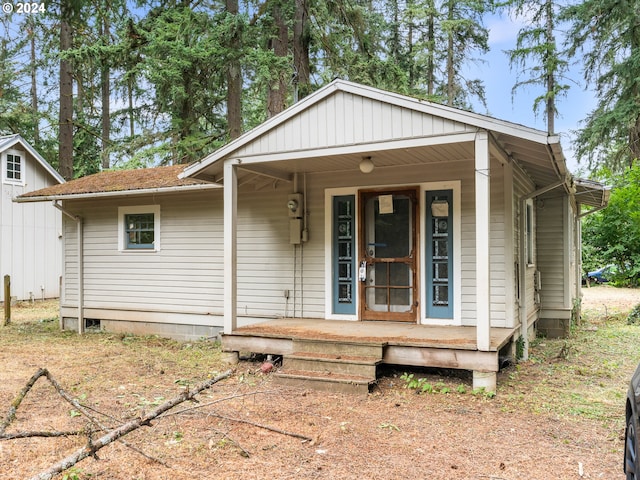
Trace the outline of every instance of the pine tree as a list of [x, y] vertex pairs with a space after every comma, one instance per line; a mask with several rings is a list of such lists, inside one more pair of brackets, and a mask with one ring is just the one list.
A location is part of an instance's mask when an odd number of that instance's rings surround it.
[[601, 164], [618, 171], [633, 164], [634, 159], [640, 158], [640, 10], [636, 2], [612, 0], [586, 0], [567, 9], [565, 17], [571, 22], [572, 26], [568, 34], [571, 53], [583, 57], [586, 81], [594, 87], [598, 97], [597, 107], [587, 117], [575, 143], [579, 158], [586, 159], [591, 170]]
[[520, 88], [531, 86], [540, 86], [544, 87], [544, 93], [535, 98], [533, 107], [535, 114], [543, 107], [544, 117], [547, 121], [547, 130], [550, 135], [555, 133], [555, 119], [557, 115], [557, 99], [566, 93], [569, 88], [567, 84], [560, 83], [568, 69], [568, 63], [562, 52], [558, 50], [555, 34], [557, 20], [559, 15], [558, 8], [552, 0], [541, 2], [525, 0], [517, 0], [513, 6], [516, 15], [526, 17], [529, 24], [518, 32], [517, 40], [515, 49], [508, 51], [511, 65], [516, 67], [526, 78], [518, 80], [512, 91], [513, 95]]

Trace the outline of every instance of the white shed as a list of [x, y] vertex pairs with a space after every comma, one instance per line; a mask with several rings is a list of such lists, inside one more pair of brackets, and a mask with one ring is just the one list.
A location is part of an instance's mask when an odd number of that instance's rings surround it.
[[[0, 276], [11, 275], [11, 296], [20, 300], [33, 299], [56, 298], [60, 295], [62, 229], [60, 212], [49, 204], [20, 204], [12, 202], [14, 198], [28, 192], [63, 183], [65, 181], [36, 150], [18, 134], [0, 137], [1, 186], [0, 209]], [[4, 301], [4, 288], [0, 293], [0, 301]]]

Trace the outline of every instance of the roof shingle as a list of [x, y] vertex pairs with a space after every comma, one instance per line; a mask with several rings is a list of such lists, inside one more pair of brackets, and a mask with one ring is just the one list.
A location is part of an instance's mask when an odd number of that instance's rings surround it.
[[109, 170], [77, 179], [64, 183], [20, 195], [18, 198], [23, 198], [69, 196], [85, 194], [119, 192], [201, 185], [208, 184], [204, 181], [190, 178], [179, 179], [178, 175], [184, 169], [186, 165], [174, 165], [169, 166], [130, 170]]

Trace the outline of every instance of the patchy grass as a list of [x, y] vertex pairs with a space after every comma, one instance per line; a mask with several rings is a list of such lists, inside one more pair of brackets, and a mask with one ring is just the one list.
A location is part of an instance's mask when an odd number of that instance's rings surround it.
[[[433, 375], [415, 370], [413, 374], [396, 371], [380, 379], [379, 386], [365, 398], [301, 390], [288, 390], [271, 384], [269, 375], [261, 375], [258, 364], [240, 363], [232, 379], [203, 394], [191, 412], [157, 419], [149, 429], [132, 434], [128, 441], [172, 467], [145, 461], [136, 453], [119, 447], [101, 450], [101, 462], [86, 460], [73, 469], [74, 478], [135, 478], [128, 465], [136, 465], [136, 478], [157, 479], [208, 478], [213, 470], [219, 478], [424, 478], [426, 463], [433, 478], [455, 478], [558, 479], [576, 478], [579, 463], [587, 478], [613, 478], [620, 473], [624, 419], [624, 399], [630, 375], [640, 359], [640, 326], [626, 323], [626, 313], [632, 307], [614, 308], [609, 305], [585, 311], [584, 318], [567, 339], [538, 339], [531, 344], [529, 360], [502, 370], [498, 379], [498, 396], [472, 391], [469, 372]], [[180, 342], [157, 337], [94, 332], [79, 336], [74, 332], [59, 330], [57, 301], [16, 305], [11, 326], [0, 328], [0, 363], [4, 366], [0, 391], [0, 416], [39, 366], [48, 368], [66, 390], [85, 406], [107, 413], [113, 422], [130, 420], [223, 369], [219, 346], [210, 341]], [[62, 452], [81, 447], [86, 440], [68, 438], [56, 440], [0, 442], [0, 469], [12, 478], [26, 478], [61, 458]], [[45, 385], [35, 387], [18, 413], [17, 429], [83, 428], [87, 420], [64, 404]], [[310, 436], [315, 440], [308, 444], [234, 422], [227, 418], [245, 419]], [[33, 452], [31, 462], [21, 462], [25, 451]]]
[[624, 405], [629, 379], [640, 360], [640, 327], [626, 324], [626, 313], [605, 317], [586, 313], [580, 325], [574, 326], [569, 339], [538, 339], [532, 343], [529, 361], [521, 363], [503, 374], [503, 378], [499, 379], [499, 392], [497, 401], [504, 402], [508, 410], [525, 408], [534, 413], [552, 414], [560, 418], [579, 417], [599, 422], [617, 436], [624, 427]]

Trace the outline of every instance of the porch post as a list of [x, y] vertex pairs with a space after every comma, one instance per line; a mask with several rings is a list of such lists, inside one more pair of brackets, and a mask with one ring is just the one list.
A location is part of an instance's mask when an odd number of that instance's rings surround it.
[[490, 347], [490, 294], [489, 245], [490, 203], [490, 176], [488, 132], [482, 131], [477, 133], [475, 143], [475, 191], [476, 246], [476, 299], [477, 319], [476, 330], [478, 351], [489, 351]]
[[237, 189], [238, 185], [237, 178], [237, 171], [234, 163], [226, 161], [223, 168], [224, 180], [223, 194], [224, 208], [224, 324], [223, 330], [224, 334], [230, 334], [237, 328]]

